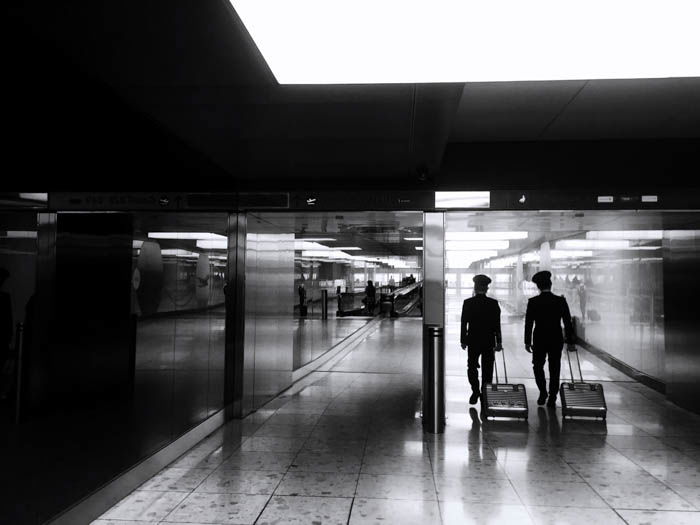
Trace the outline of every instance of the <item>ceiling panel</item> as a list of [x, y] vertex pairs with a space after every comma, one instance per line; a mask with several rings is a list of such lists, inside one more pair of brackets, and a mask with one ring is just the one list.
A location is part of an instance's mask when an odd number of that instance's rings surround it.
[[555, 82], [517, 82], [471, 83], [465, 85], [453, 124], [449, 142], [530, 140], [537, 139], [550, 121], [561, 111], [583, 85], [584, 81], [557, 81]]
[[545, 132], [544, 138], [561, 140], [584, 139], [685, 138], [700, 137], [700, 78], [681, 78], [677, 79], [604, 80], [589, 80], [582, 90]]

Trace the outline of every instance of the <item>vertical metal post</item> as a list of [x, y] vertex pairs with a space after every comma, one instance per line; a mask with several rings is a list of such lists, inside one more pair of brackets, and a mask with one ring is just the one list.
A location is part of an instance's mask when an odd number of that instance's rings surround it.
[[224, 398], [227, 419], [242, 416], [245, 409], [244, 402], [245, 314], [245, 270], [247, 223], [247, 216], [243, 213], [229, 213], [228, 238], [227, 271], [225, 293], [226, 314], [225, 331]]
[[327, 290], [323, 289], [325, 290], [321, 290], [321, 316], [322, 320], [327, 320], [328, 318], [328, 294]]
[[425, 341], [428, 346], [428, 352], [424, 354], [424, 373], [423, 408], [423, 427], [425, 431], [436, 434], [444, 432], [445, 424], [445, 389], [444, 385], [445, 373], [444, 340], [444, 328], [434, 325], [427, 325], [425, 333]]
[[444, 279], [444, 240], [445, 236], [444, 213], [438, 212], [424, 213], [423, 246], [423, 325], [424, 329], [423, 348], [423, 427], [426, 432], [439, 433], [444, 432], [445, 420], [444, 393], [444, 378], [445, 374], [444, 355], [445, 300]]

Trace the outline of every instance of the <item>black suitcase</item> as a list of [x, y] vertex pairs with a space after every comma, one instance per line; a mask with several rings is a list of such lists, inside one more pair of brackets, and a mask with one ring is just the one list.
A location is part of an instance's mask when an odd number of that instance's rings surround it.
[[581, 370], [580, 361], [577, 350], [572, 351], [576, 354], [577, 364], [580, 378], [580, 382], [575, 381], [570, 356], [570, 352], [566, 350], [571, 376], [571, 382], [563, 382], [560, 386], [560, 397], [562, 405], [562, 411], [563, 417], [572, 417], [576, 416], [591, 417], [606, 419], [607, 411], [607, 407], [602, 384], [598, 383], [589, 383], [584, 381]]
[[496, 360], [494, 355], [494, 370], [496, 377], [496, 383], [482, 385], [481, 401], [482, 403], [482, 418], [495, 417], [503, 417], [522, 418], [527, 420], [528, 416], [528, 407], [526, 391], [524, 384], [512, 384], [508, 383], [507, 372], [504, 352], [502, 349], [499, 353], [503, 354], [503, 365], [504, 369], [505, 383], [500, 383], [498, 375]]

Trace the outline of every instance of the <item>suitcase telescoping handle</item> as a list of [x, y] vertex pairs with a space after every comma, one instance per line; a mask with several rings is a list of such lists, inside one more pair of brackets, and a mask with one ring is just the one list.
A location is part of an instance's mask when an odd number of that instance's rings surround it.
[[[502, 349], [498, 352], [494, 350], [494, 353], [500, 353], [502, 354], [504, 373], [505, 379], [505, 383], [508, 383], [507, 371], [504, 350]], [[497, 360], [494, 355], [494, 368], [496, 379], [496, 384], [500, 383], [498, 374], [497, 365]]]
[[579, 375], [581, 384], [585, 382], [583, 378], [582, 373], [579, 356], [577, 350], [572, 352], [567, 349], [566, 352], [569, 365], [572, 383], [575, 383], [574, 375], [570, 355], [571, 353], [575, 353], [576, 357]]

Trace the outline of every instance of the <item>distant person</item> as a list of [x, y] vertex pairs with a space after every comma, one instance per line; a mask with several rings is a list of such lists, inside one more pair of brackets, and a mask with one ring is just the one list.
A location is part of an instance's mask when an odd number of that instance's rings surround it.
[[300, 306], [304, 306], [306, 303], [306, 292], [304, 283], [303, 282], [299, 285], [298, 289], [299, 303]]
[[579, 301], [581, 313], [581, 319], [586, 321], [586, 315], [587, 297], [586, 290], [585, 281], [582, 280], [577, 290], [578, 294]]
[[[566, 298], [552, 294], [551, 271], [540, 271], [533, 276], [532, 280], [537, 286], [540, 291], [539, 295], [529, 299], [526, 312], [525, 329], [525, 345], [526, 351], [533, 354], [532, 362], [535, 379], [539, 392], [538, 405], [543, 405], [546, 400], [548, 408], [556, 406], [556, 400], [559, 388], [559, 383], [562, 349], [565, 340], [568, 344], [568, 351], [575, 351], [573, 329], [570, 313]], [[549, 396], [544, 372], [544, 364], [547, 359], [549, 367]], [[562, 336], [562, 320], [564, 325], [565, 337]]]
[[376, 290], [372, 280], [368, 280], [367, 285], [365, 289], [365, 296], [366, 294], [365, 300], [366, 308], [370, 315], [373, 315], [376, 302]]
[[500, 321], [500, 315], [501, 311], [497, 300], [486, 296], [491, 279], [485, 275], [480, 274], [473, 277], [474, 287], [474, 293], [472, 297], [465, 300], [462, 307], [460, 339], [462, 349], [468, 349], [468, 378], [472, 391], [469, 401], [470, 405], [476, 404], [480, 396], [480, 390], [478, 373], [479, 361], [481, 356], [482, 380], [483, 384], [492, 383], [493, 370], [495, 355], [494, 351], [502, 351], [502, 339]]

